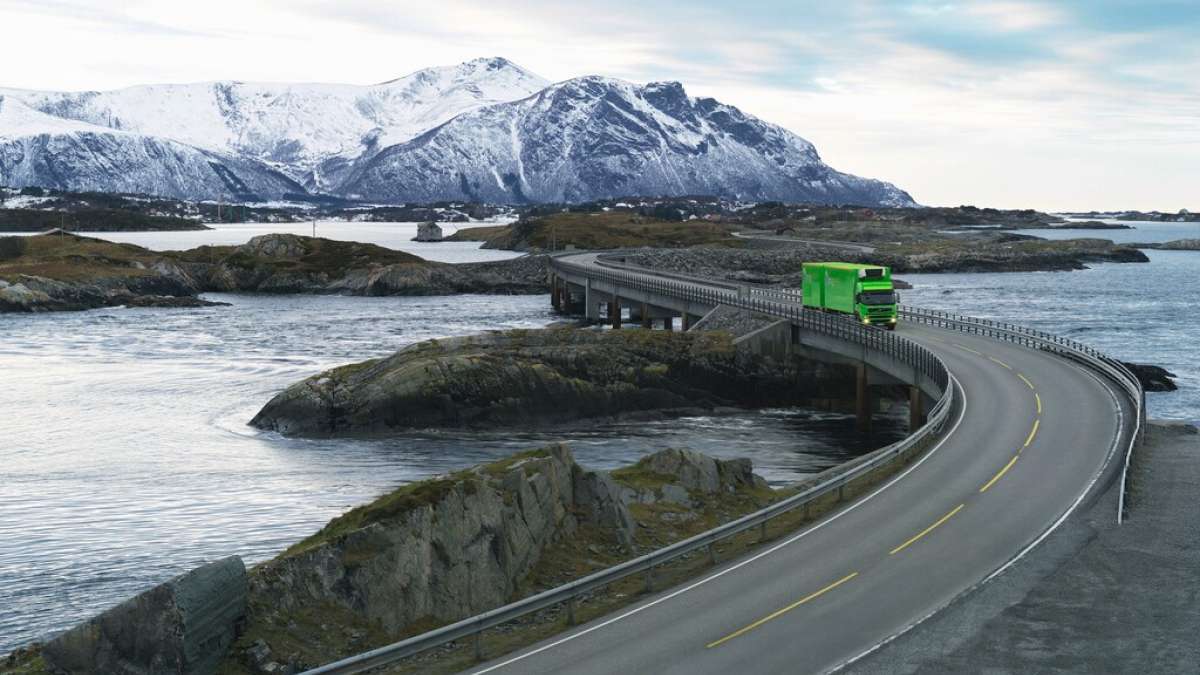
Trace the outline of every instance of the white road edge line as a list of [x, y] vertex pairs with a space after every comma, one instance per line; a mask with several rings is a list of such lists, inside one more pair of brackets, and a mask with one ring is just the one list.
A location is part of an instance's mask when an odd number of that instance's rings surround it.
[[936, 453], [948, 439], [952, 437], [963, 421], [967, 408], [967, 399], [965, 391], [955, 376], [950, 374], [952, 384], [962, 396], [962, 403], [958, 417], [951, 428], [930, 451], [924, 454], [920, 460], [884, 485], [829, 518], [798, 534], [748, 558], [731, 565], [705, 578], [590, 627], [585, 628], [539, 648], [523, 653], [499, 663], [480, 670], [473, 671], [473, 675], [482, 675], [507, 666], [553, 648], [629, 617], [674, 598], [775, 552], [793, 543], [831, 523], [862, 505], [910, 474]]
[[899, 638], [922, 623], [983, 586], [1018, 562], [1051, 534], [1073, 513], [1099, 480], [1103, 476], [1116, 452], [1124, 435], [1125, 419], [1123, 408], [1110, 386], [1084, 366], [1066, 361], [1096, 381], [1108, 394], [1115, 405], [1118, 421], [1118, 432], [1102, 465], [1085, 488], [1067, 510], [1044, 532], [1020, 551], [1006, 563], [979, 582], [966, 589], [932, 611], [921, 617], [898, 632], [848, 660], [841, 662], [828, 671], [832, 673], [842, 670]]

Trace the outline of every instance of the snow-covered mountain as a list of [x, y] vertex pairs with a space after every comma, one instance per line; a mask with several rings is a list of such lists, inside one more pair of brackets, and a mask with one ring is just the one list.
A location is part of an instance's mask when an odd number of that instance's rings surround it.
[[376, 85], [218, 83], [140, 86], [115, 91], [71, 93], [0, 89], [0, 184], [141, 192], [196, 199], [252, 195], [267, 199], [307, 191], [379, 201], [429, 201], [467, 199], [496, 202], [571, 201], [622, 195], [711, 194], [743, 198], [910, 206], [912, 197], [890, 184], [836, 172], [821, 161], [814, 147], [802, 138], [714, 100], [689, 98], [677, 82], [643, 85], [589, 76], [552, 85], [503, 58], [488, 58], [424, 71]]
[[[473, 60], [456, 66], [429, 68], [379, 85], [297, 84], [222, 82], [175, 85], [147, 85], [106, 92], [44, 92], [0, 89], [0, 95], [17, 99], [45, 114], [111, 129], [138, 133], [263, 162], [315, 190], [335, 188], [339, 168], [379, 149], [405, 141], [468, 110], [494, 103], [519, 99], [543, 89], [548, 82], [501, 58]], [[7, 136], [10, 130], [0, 127], [0, 136]]]
[[678, 82], [654, 83], [644, 86], [602, 77], [583, 77], [551, 86], [531, 98], [468, 112], [411, 141], [388, 148], [356, 169], [342, 189], [345, 193], [386, 199], [569, 202], [628, 195], [715, 194], [743, 199], [901, 206], [914, 204], [910, 195], [890, 184], [837, 172], [823, 163], [813, 145], [793, 133], [708, 98], [690, 98]]
[[116, 130], [46, 115], [9, 96], [0, 96], [0, 184], [21, 187], [30, 185], [84, 191], [143, 193], [175, 197], [203, 198], [221, 196], [232, 199], [276, 198], [305, 191], [302, 187], [282, 174], [258, 162], [234, 156], [226, 156], [160, 137]]

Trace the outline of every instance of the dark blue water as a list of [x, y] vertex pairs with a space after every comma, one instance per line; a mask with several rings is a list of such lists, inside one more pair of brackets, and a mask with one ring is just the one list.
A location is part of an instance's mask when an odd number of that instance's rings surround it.
[[[1011, 322], [1066, 336], [1091, 345], [1123, 360], [1164, 366], [1178, 376], [1179, 392], [1148, 394], [1148, 408], [1152, 417], [1200, 422], [1200, 361], [1197, 357], [1197, 346], [1200, 342], [1200, 252], [1146, 250], [1150, 264], [1094, 264], [1084, 271], [980, 274], [918, 274], [902, 275], [915, 289], [903, 292], [904, 303]], [[1124, 242], [1158, 242], [1186, 238], [1200, 238], [1200, 223], [1133, 223], [1135, 230], [1077, 230], [1057, 231], [1031, 230], [1026, 233], [1053, 239], [1092, 237]]]
[[252, 430], [245, 424], [277, 390], [328, 367], [384, 355], [422, 339], [514, 327], [540, 327], [553, 320], [548, 296], [467, 296], [424, 298], [289, 297], [213, 295], [234, 305], [196, 310], [108, 309], [77, 313], [0, 316], [0, 407], [5, 413], [0, 440], [0, 654], [65, 627], [205, 561], [235, 553], [252, 562], [268, 558], [342, 512], [403, 483], [557, 441], [568, 441], [582, 464], [611, 469], [664, 447], [686, 447], [719, 456], [751, 456], [758, 472], [775, 483], [793, 481], [902, 436], [903, 426], [894, 418], [881, 420], [879, 435], [866, 440], [855, 435], [846, 416], [791, 410], [771, 410], [730, 416], [690, 418], [660, 422], [588, 424], [564, 431], [537, 433], [506, 430], [485, 434], [424, 434], [372, 440], [294, 440]]
[[[865, 441], [850, 433], [844, 416], [783, 410], [652, 423], [590, 425], [556, 433], [428, 434], [385, 440], [292, 440], [253, 431], [244, 424], [277, 390], [327, 367], [383, 355], [419, 340], [496, 328], [541, 326], [552, 320], [547, 297], [372, 298], [224, 296], [234, 307], [196, 310], [121, 309], [27, 316], [0, 315], [0, 406], [6, 413], [0, 432], [0, 653], [52, 633], [206, 560], [237, 552], [251, 562], [269, 557], [341, 512], [397, 485], [560, 439], [570, 443], [583, 463], [603, 469], [621, 465], [662, 447], [688, 447], [719, 456], [752, 456], [758, 471], [776, 483], [790, 481], [844, 460], [901, 432], [897, 419], [884, 422], [880, 436]], [[1200, 252], [1150, 252], [1150, 265], [1102, 264], [1083, 272], [968, 275], [907, 275], [906, 303], [1016, 322], [1086, 341], [1126, 360], [1164, 365], [1180, 375], [1181, 392], [1149, 395], [1153, 416], [1200, 421], [1200, 372], [1191, 346], [1200, 328]], [[1198, 225], [1138, 224], [1138, 231], [1033, 231], [1041, 237], [1095, 236], [1132, 241], [1157, 241], [1200, 236]]]

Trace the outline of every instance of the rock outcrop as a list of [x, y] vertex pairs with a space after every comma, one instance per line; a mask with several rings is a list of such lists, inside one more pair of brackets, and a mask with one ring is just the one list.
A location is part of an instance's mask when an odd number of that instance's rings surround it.
[[[694, 452], [669, 450], [648, 456], [636, 465], [611, 473], [589, 470], [578, 465], [568, 447], [555, 445], [404, 487], [336, 518], [318, 533], [252, 572], [248, 626], [231, 658], [260, 669], [267, 663], [294, 669], [307, 667], [434, 625], [456, 621], [541, 590], [529, 578], [552, 557], [586, 539], [583, 556], [602, 548], [620, 551], [622, 557], [636, 556], [635, 537], [643, 524], [633, 513], [646, 505], [674, 502], [668, 511], [675, 519], [701, 513], [705, 504], [731, 499], [731, 495], [763, 494], [765, 483], [751, 472], [749, 460], [720, 461]], [[566, 566], [578, 573], [586, 561], [570, 560]]]
[[1164, 242], [1136, 243], [1129, 245], [1141, 249], [1151, 249], [1175, 251], [1200, 251], [1200, 239], [1192, 238]]
[[102, 673], [116, 675], [201, 675], [217, 672], [217, 666], [236, 637], [236, 624], [244, 616], [247, 599], [247, 574], [241, 559], [234, 556], [205, 565], [143, 593], [56, 637], [43, 646], [42, 655], [50, 670], [57, 673], [82, 674]]
[[619, 488], [609, 476], [581, 469], [565, 446], [553, 446], [504, 461], [406, 487], [332, 521], [323, 531], [297, 546], [296, 550], [255, 570], [252, 594], [270, 601], [272, 614], [303, 615], [306, 609], [332, 604], [396, 632], [419, 620], [452, 621], [507, 602], [548, 546], [572, 534], [581, 523], [590, 523], [611, 532], [618, 543], [631, 544], [634, 525], [619, 498]]
[[1057, 241], [1037, 240], [1008, 242], [981, 240], [970, 245], [948, 244], [932, 240], [905, 243], [902, 247], [881, 246], [870, 252], [804, 241], [792, 241], [773, 248], [737, 249], [724, 248], [658, 249], [643, 249], [625, 256], [628, 262], [654, 269], [739, 282], [800, 287], [802, 263], [836, 256], [837, 260], [889, 265], [895, 273], [904, 273], [1064, 271], [1082, 269], [1090, 262], [1149, 262], [1144, 253], [1131, 245], [1119, 245], [1107, 240], [1083, 239]]
[[252, 426], [293, 435], [328, 435], [383, 432], [447, 426], [466, 427], [548, 423], [653, 411], [710, 409], [733, 406], [789, 405], [829, 395], [814, 396], [815, 379], [810, 389], [797, 385], [797, 374], [790, 367], [737, 349], [726, 333], [673, 333], [658, 331], [593, 331], [563, 328], [500, 332], [414, 344], [387, 358], [344, 366], [310, 377], [275, 396], [251, 421]]
[[1164, 368], [1154, 365], [1122, 362], [1138, 379], [1146, 392], [1166, 392], [1175, 391], [1179, 388], [1173, 379], [1178, 376]]
[[462, 293], [540, 293], [546, 291], [546, 258], [542, 256], [484, 263], [450, 264], [431, 262], [412, 255], [374, 245], [281, 234], [261, 235], [238, 247], [202, 247], [181, 252], [161, 252], [64, 233], [26, 237], [0, 237], [0, 312], [62, 311], [121, 305], [185, 307], [213, 305], [195, 297], [202, 292], [246, 292], [288, 294], [403, 295], [444, 295]]

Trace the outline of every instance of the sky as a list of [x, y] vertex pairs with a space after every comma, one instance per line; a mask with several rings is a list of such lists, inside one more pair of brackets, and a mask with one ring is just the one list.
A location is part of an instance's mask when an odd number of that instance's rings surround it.
[[549, 1], [206, 0], [202, 3], [157, 1], [0, 0], [0, 86], [36, 89], [99, 90], [151, 83], [223, 80], [376, 83], [430, 66], [451, 64], [483, 56], [502, 56], [550, 80], [598, 74], [640, 82], [679, 80], [692, 96], [710, 96], [795, 132], [815, 144], [825, 161], [840, 170], [894, 182], [924, 204], [1067, 210], [1200, 210], [1200, 0], [1130, 1], [941, 0], [904, 2], [772, 0], [761, 2], [718, 2], [713, 0]]

